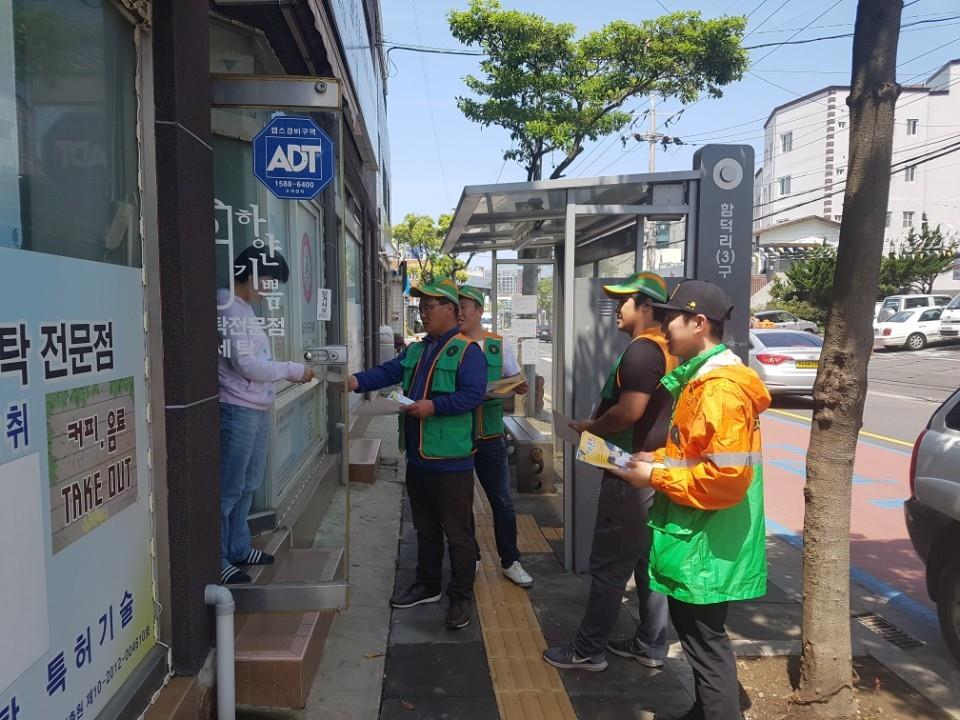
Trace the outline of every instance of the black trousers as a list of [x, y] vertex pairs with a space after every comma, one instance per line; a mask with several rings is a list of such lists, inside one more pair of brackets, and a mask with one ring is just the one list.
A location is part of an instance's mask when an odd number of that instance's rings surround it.
[[587, 607], [576, 634], [575, 647], [579, 654], [589, 656], [603, 653], [610, 634], [619, 616], [626, 584], [632, 574], [636, 576], [641, 623], [635, 637], [642, 642], [651, 656], [662, 659], [667, 654], [666, 635], [668, 619], [667, 597], [649, 589], [648, 568], [651, 534], [647, 521], [654, 494], [654, 490], [636, 488], [611, 475], [605, 474], [600, 488], [590, 559], [591, 584]]
[[418, 542], [417, 568], [416, 575], [417, 582], [437, 592], [441, 591], [445, 533], [450, 555], [451, 577], [447, 592], [451, 599], [472, 599], [475, 573], [476, 550], [472, 511], [474, 482], [473, 471], [441, 472], [430, 471], [408, 465], [406, 473], [406, 485]]
[[694, 675], [696, 704], [704, 720], [737, 720], [741, 719], [735, 657], [725, 629], [728, 606], [727, 602], [705, 605], [693, 605], [669, 597], [669, 606], [671, 619]]

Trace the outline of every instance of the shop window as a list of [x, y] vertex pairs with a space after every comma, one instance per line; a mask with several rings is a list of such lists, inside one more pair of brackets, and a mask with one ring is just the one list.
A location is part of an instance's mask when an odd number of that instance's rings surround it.
[[[77, 2], [73, 0], [13, 0], [13, 63], [7, 29], [0, 29], [0, 109], [0, 152], [0, 247], [10, 247], [120, 265], [141, 265], [140, 202], [138, 186], [139, 153], [137, 139], [136, 54], [133, 25], [109, 2]], [[0, 28], [10, 28], [8, 19], [0, 16]]]
[[353, 216], [347, 224], [346, 241], [346, 278], [348, 345], [348, 368], [351, 373], [363, 370], [365, 366], [363, 336], [363, 305], [362, 272], [361, 262], [362, 256], [361, 245], [358, 238], [359, 225]]

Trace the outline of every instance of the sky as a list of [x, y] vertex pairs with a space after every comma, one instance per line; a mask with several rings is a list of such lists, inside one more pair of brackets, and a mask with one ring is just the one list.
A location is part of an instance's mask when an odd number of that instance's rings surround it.
[[[526, 180], [525, 171], [514, 161], [503, 162], [503, 152], [510, 146], [507, 131], [497, 127], [484, 128], [466, 119], [456, 105], [456, 96], [467, 94], [462, 77], [480, 72], [477, 57], [425, 54], [395, 50], [389, 53], [388, 112], [391, 152], [391, 221], [396, 225], [408, 212], [435, 216], [454, 210], [464, 186]], [[772, 108], [830, 84], [849, 84], [852, 37], [803, 45], [751, 50], [751, 68], [742, 80], [727, 87], [722, 98], [699, 101], [662, 132], [693, 143], [715, 142], [752, 144], [762, 159], [762, 126]], [[678, 0], [550, 0], [500, 0], [505, 8], [539, 12], [552, 21], [573, 22], [581, 35], [617, 19], [636, 22], [672, 11], [697, 10], [707, 17], [750, 13], [744, 45], [781, 42], [807, 26], [794, 40], [852, 32], [857, 0], [716, 0], [710, 1]], [[385, 42], [448, 48], [462, 47], [449, 33], [446, 15], [452, 9], [466, 9], [468, 0], [382, 0]], [[960, 57], [960, 18], [902, 29], [898, 52], [898, 81], [920, 83], [947, 61]], [[581, 177], [646, 172], [648, 164], [647, 144], [631, 143], [625, 150], [617, 135], [590, 146], [565, 175]], [[903, 23], [960, 15], [958, 0], [908, 0], [903, 12]], [[695, 145], [657, 150], [656, 171], [691, 169]], [[678, 100], [657, 101], [658, 124], [682, 109]], [[649, 108], [647, 98], [638, 98], [625, 105], [627, 110]]]

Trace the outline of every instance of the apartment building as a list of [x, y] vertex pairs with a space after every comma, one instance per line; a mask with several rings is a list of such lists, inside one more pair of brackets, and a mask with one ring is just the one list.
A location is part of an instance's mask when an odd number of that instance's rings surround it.
[[[784, 242], [782, 231], [772, 235], [770, 229], [790, 222], [799, 234], [807, 233], [810, 223], [796, 223], [802, 219], [821, 218], [828, 221], [827, 234], [843, 217], [843, 197], [847, 174], [849, 137], [849, 110], [845, 103], [850, 88], [836, 85], [822, 88], [773, 109], [765, 124], [763, 164], [755, 176], [755, 240], [759, 246]], [[940, 224], [946, 233], [960, 233], [960, 185], [955, 180], [960, 160], [960, 58], [947, 63], [920, 84], [904, 84], [896, 109], [891, 181], [885, 236], [887, 249], [905, 236], [911, 228], [919, 228], [924, 213], [932, 225]]]

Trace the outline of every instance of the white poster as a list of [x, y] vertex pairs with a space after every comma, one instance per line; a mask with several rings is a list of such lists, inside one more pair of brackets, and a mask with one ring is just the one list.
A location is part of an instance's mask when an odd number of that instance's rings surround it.
[[536, 339], [526, 339], [521, 342], [521, 361], [523, 365], [532, 365], [536, 364], [539, 358], [539, 350], [540, 342]]
[[511, 307], [513, 315], [535, 315], [537, 312], [537, 295], [511, 295]]
[[332, 316], [332, 289], [319, 288], [317, 291], [318, 295], [317, 312], [317, 321], [330, 321]]
[[536, 336], [536, 320], [532, 319], [523, 319], [513, 318], [511, 325], [511, 334], [521, 338], [528, 338]]
[[43, 523], [38, 521], [43, 515], [42, 499], [46, 484], [41, 476], [38, 453], [32, 453], [0, 466], [0, 492], [5, 500], [0, 505], [0, 523], [4, 537], [9, 538], [14, 546], [5, 544], [5, 551], [0, 553], [0, 577], [16, 580], [16, 591], [5, 594], [3, 611], [0, 615], [0, 648], [6, 648], [0, 655], [0, 688], [7, 688], [49, 650], [50, 640], [47, 612], [47, 585], [44, 528]]

